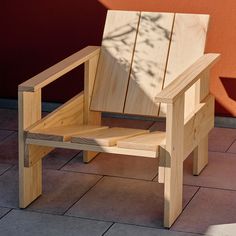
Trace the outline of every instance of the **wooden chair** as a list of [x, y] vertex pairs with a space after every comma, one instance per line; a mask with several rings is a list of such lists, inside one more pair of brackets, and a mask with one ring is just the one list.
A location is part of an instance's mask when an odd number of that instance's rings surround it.
[[[204, 50], [209, 17], [208, 15], [143, 12], [108, 11], [101, 47], [89, 46], [74, 54], [25, 82], [19, 85], [19, 174], [20, 207], [25, 208], [42, 193], [42, 158], [55, 148], [63, 148], [83, 150], [84, 154], [83, 158], [84, 162], [89, 162], [100, 152], [139, 156], [153, 158], [159, 157], [159, 182], [164, 183], [164, 227], [170, 227], [182, 211], [183, 173], [183, 162], [193, 151], [193, 174], [198, 175], [208, 162], [208, 134], [214, 124], [214, 98], [209, 92], [209, 71], [218, 58], [220, 54], [204, 54]], [[83, 63], [85, 64], [84, 91], [79, 94], [45, 117], [41, 119], [41, 89], [55, 80]], [[121, 128], [112, 128], [101, 126], [101, 112], [106, 112], [153, 117], [166, 117], [166, 132], [152, 132], [148, 130]]]

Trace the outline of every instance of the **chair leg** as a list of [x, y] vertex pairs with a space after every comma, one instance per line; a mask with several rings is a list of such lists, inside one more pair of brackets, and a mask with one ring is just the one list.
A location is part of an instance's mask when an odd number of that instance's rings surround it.
[[195, 148], [194, 152], [193, 161], [193, 175], [199, 175], [204, 168], [208, 163], [208, 135], [200, 141], [199, 145]]
[[25, 155], [24, 144], [25, 146], [23, 139], [19, 144], [19, 207], [21, 208], [25, 208], [39, 196], [42, 194], [42, 162], [41, 160], [39, 161], [31, 167], [24, 167], [24, 159]]
[[167, 159], [170, 159], [166, 161], [166, 165], [164, 173], [165, 177], [164, 184], [164, 227], [169, 228], [170, 228], [182, 211], [182, 206], [183, 184], [183, 162], [176, 165], [177, 164], [175, 161], [171, 163], [171, 160], [174, 157], [170, 158]]

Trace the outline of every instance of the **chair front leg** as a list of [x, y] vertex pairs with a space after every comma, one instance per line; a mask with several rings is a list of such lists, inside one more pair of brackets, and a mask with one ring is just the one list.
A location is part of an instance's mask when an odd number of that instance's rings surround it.
[[184, 93], [172, 104], [167, 104], [167, 118], [166, 131], [167, 135], [166, 142], [165, 162], [164, 179], [164, 227], [170, 228], [171, 226], [182, 211], [183, 180], [183, 165], [184, 129]]

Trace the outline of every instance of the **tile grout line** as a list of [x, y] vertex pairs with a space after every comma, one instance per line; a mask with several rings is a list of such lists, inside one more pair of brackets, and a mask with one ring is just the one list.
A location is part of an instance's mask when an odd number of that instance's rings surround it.
[[[7, 171], [11, 170], [15, 165], [8, 164], [11, 165], [10, 167], [6, 169], [3, 173], [0, 174], [0, 176], [4, 175]], [[4, 164], [5, 164], [5, 163], [4, 162]]]
[[112, 223], [105, 231], [101, 236], [105, 236], [106, 234], [112, 227], [115, 223], [116, 222], [112, 222]]
[[80, 150], [77, 154], [74, 155], [60, 167], [56, 170], [62, 170], [63, 166], [64, 167], [77, 156], [82, 152], [84, 152]]
[[14, 209], [9, 209], [7, 212], [0, 217], [0, 221], [13, 210]]
[[65, 212], [61, 214], [64, 215], [78, 202], [91, 190], [102, 180], [104, 176], [102, 176], [102, 177], [98, 179], [99, 180], [94, 183], [96, 184], [94, 184], [86, 191], [85, 192], [85, 193], [80, 196], [78, 200], [77, 200], [70, 206], [64, 211]]
[[235, 142], [236, 139], [234, 139], [232, 143], [230, 145], [225, 151], [226, 154], [228, 151]]
[[13, 133], [8, 134], [7, 136], [0, 140], [0, 144], [3, 142], [9, 137], [18, 132], [16, 131], [8, 130], [0, 129], [1, 130], [7, 131], [11, 131]]

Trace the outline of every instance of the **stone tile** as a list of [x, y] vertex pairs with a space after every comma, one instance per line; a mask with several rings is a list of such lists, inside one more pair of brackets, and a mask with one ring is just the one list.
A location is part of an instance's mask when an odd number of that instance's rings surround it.
[[43, 167], [49, 169], [59, 169], [62, 167], [80, 152], [77, 150], [65, 149], [61, 149], [57, 148], [59, 149], [54, 149], [53, 151], [43, 158]]
[[12, 165], [6, 164], [4, 164], [0, 163], [0, 176], [2, 174], [7, 170], [12, 167]]
[[6, 213], [10, 211], [10, 209], [8, 208], [0, 207], [0, 218], [2, 218]]
[[114, 224], [108, 231], [105, 235], [106, 236], [149, 236], [196, 236], [199, 234], [194, 234], [179, 232], [161, 229], [152, 228], [146, 227], [137, 226], [133, 225], [121, 224]]
[[[140, 225], [144, 226], [159, 227], [163, 225], [163, 202], [164, 201], [163, 194], [163, 185], [156, 182], [109, 177], [104, 177], [98, 184], [78, 201], [66, 214], [73, 216], [117, 222]], [[189, 195], [193, 195], [199, 189], [195, 187], [184, 187], [184, 205], [186, 205], [189, 200]], [[190, 191], [192, 194], [185, 194]]]
[[234, 141], [234, 142], [230, 147], [227, 152], [231, 153], [235, 153], [236, 155], [236, 141]]
[[81, 197], [82, 197], [84, 193], [90, 189], [102, 176], [85, 174], [70, 172], [51, 170], [45, 170], [43, 173], [43, 194], [26, 209], [35, 210], [45, 212], [61, 214], [63, 213]]
[[140, 157], [120, 155], [110, 154], [104, 153], [100, 153], [94, 160], [87, 164], [84, 164], [82, 158], [82, 153], [78, 155], [63, 168], [63, 170], [66, 170], [80, 172], [91, 173], [103, 175], [115, 176], [133, 178], [151, 180], [157, 175], [158, 169], [158, 159]]
[[[189, 232], [198, 233], [205, 233], [211, 229], [209, 228], [218, 225], [236, 223], [236, 191], [224, 190], [217, 189], [201, 188], [188, 205], [172, 227], [173, 230]], [[226, 233], [222, 235], [227, 235]]]
[[0, 235], [11, 236], [16, 236], [14, 235], [23, 236], [56, 236], [81, 236], [88, 236], [92, 235], [95, 236], [99, 236], [103, 234], [107, 229], [110, 225], [110, 223], [98, 221], [95, 221], [70, 217], [37, 213], [17, 210], [13, 210], [0, 221]]
[[0, 163], [13, 164], [17, 164], [18, 162], [18, 136], [16, 132], [15, 132], [9, 136], [1, 142], [0, 143]]
[[138, 120], [132, 119], [115, 118], [107, 117], [103, 117], [102, 120], [102, 125], [104, 125], [112, 127], [119, 127], [143, 129], [148, 129], [153, 123], [153, 121]]
[[187, 159], [184, 163], [184, 184], [192, 185], [209, 187], [236, 190], [236, 173], [235, 169], [236, 163], [236, 154], [223, 153], [217, 152], [209, 152], [209, 163], [199, 176], [193, 176], [192, 173], [192, 159], [191, 157]]
[[13, 131], [5, 130], [0, 130], [0, 142], [13, 133]]
[[236, 129], [220, 128], [215, 128], [210, 132], [209, 137], [209, 150], [212, 151], [224, 152], [227, 151], [227, 150], [236, 138]]
[[0, 109], [0, 129], [13, 130], [15, 130], [15, 132], [18, 128], [18, 112], [17, 110], [5, 109]]
[[0, 206], [3, 207], [14, 208], [18, 208], [18, 172], [16, 167], [13, 167], [8, 171], [4, 173], [4, 174], [0, 176]]

